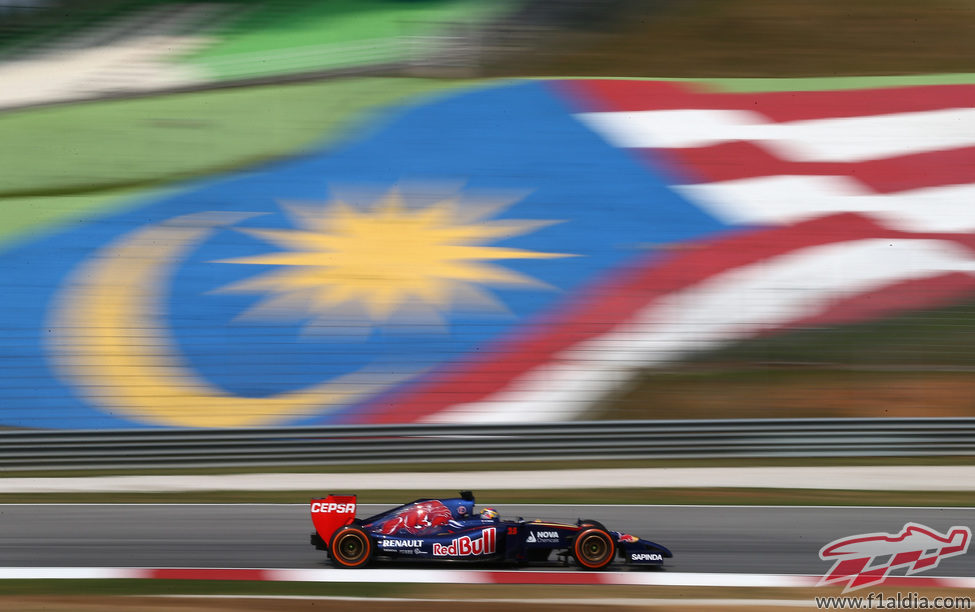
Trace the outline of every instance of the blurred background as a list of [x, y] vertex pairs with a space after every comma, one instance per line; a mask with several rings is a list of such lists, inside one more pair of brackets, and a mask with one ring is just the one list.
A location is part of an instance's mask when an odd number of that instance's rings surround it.
[[975, 416], [975, 221], [971, 209], [975, 171], [975, 5], [965, 1], [577, 0], [336, 0], [324, 1], [0, 0], [0, 427], [17, 428], [219, 427], [364, 423], [795, 417]]

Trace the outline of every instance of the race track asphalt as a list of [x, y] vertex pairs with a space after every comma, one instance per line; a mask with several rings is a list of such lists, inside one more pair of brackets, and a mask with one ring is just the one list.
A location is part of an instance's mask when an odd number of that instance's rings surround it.
[[[323, 554], [308, 543], [312, 528], [307, 505], [159, 505], [141, 504], [27, 505], [0, 505], [0, 567], [214, 567], [237, 568], [306, 568], [329, 567]], [[906, 522], [918, 522], [942, 532], [953, 526], [975, 526], [975, 508], [756, 507], [676, 506], [581, 506], [497, 504], [501, 517], [574, 521], [577, 517], [600, 520], [610, 529], [632, 533], [668, 546], [676, 556], [666, 564], [669, 571], [793, 574], [821, 575], [830, 565], [817, 557], [821, 546], [848, 535], [879, 532], [897, 533]], [[975, 576], [975, 552], [945, 560], [925, 576]], [[358, 516], [363, 517], [389, 507], [361, 504]]]

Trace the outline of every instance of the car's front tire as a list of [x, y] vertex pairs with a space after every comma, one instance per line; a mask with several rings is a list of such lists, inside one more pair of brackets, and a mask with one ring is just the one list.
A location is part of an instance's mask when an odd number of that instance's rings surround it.
[[608, 566], [613, 560], [615, 553], [615, 545], [611, 536], [606, 530], [598, 527], [589, 527], [582, 530], [573, 541], [572, 552], [578, 564], [583, 568], [589, 570], [601, 570]]
[[329, 551], [333, 564], [341, 568], [354, 569], [365, 567], [371, 560], [373, 553], [373, 542], [369, 535], [361, 528], [355, 525], [348, 525], [335, 532], [330, 542]]

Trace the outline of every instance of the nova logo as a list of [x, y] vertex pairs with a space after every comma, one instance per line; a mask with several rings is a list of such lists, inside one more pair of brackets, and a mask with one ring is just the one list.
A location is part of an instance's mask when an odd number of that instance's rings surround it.
[[452, 540], [451, 544], [446, 546], [438, 543], [433, 543], [433, 555], [438, 556], [468, 556], [493, 554], [496, 550], [496, 528], [493, 527], [482, 531], [482, 537], [477, 539], [473, 539], [469, 536], [465, 536]]
[[392, 539], [384, 539], [380, 541], [380, 546], [383, 548], [418, 548], [422, 546], [423, 542], [422, 540]]
[[539, 531], [535, 532], [530, 532], [526, 540], [527, 543], [535, 543], [541, 541], [551, 541], [559, 539], [559, 533], [556, 531]]
[[906, 574], [910, 575], [936, 568], [942, 559], [967, 553], [972, 533], [969, 527], [952, 526], [945, 535], [921, 524], [906, 523], [899, 534], [875, 533], [850, 536], [833, 541], [822, 548], [819, 553], [821, 560], [834, 562], [832, 569], [820, 580], [819, 585], [846, 583], [844, 592], [883, 583], [891, 570], [906, 566]]
[[315, 502], [311, 504], [311, 513], [355, 513], [356, 503], [347, 503], [343, 504], [337, 503]]

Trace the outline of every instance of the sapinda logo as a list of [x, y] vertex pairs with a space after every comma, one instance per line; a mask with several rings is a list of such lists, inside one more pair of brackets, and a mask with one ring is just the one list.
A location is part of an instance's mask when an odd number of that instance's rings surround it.
[[883, 583], [892, 569], [906, 567], [906, 574], [910, 575], [936, 568], [942, 559], [966, 554], [972, 536], [970, 527], [953, 526], [944, 535], [929, 527], [915, 523], [907, 523], [898, 534], [878, 533], [862, 534], [841, 538], [826, 545], [819, 551], [820, 558], [825, 561], [834, 561], [832, 568], [820, 581], [819, 585], [845, 583], [844, 592]]
[[462, 536], [451, 541], [450, 545], [445, 545], [437, 543], [433, 543], [433, 555], [438, 556], [472, 556], [493, 554], [496, 550], [496, 528], [490, 528], [482, 531], [482, 536], [476, 540], [468, 536]]
[[311, 513], [355, 513], [355, 503], [345, 503], [323, 502], [313, 502], [311, 505]]

